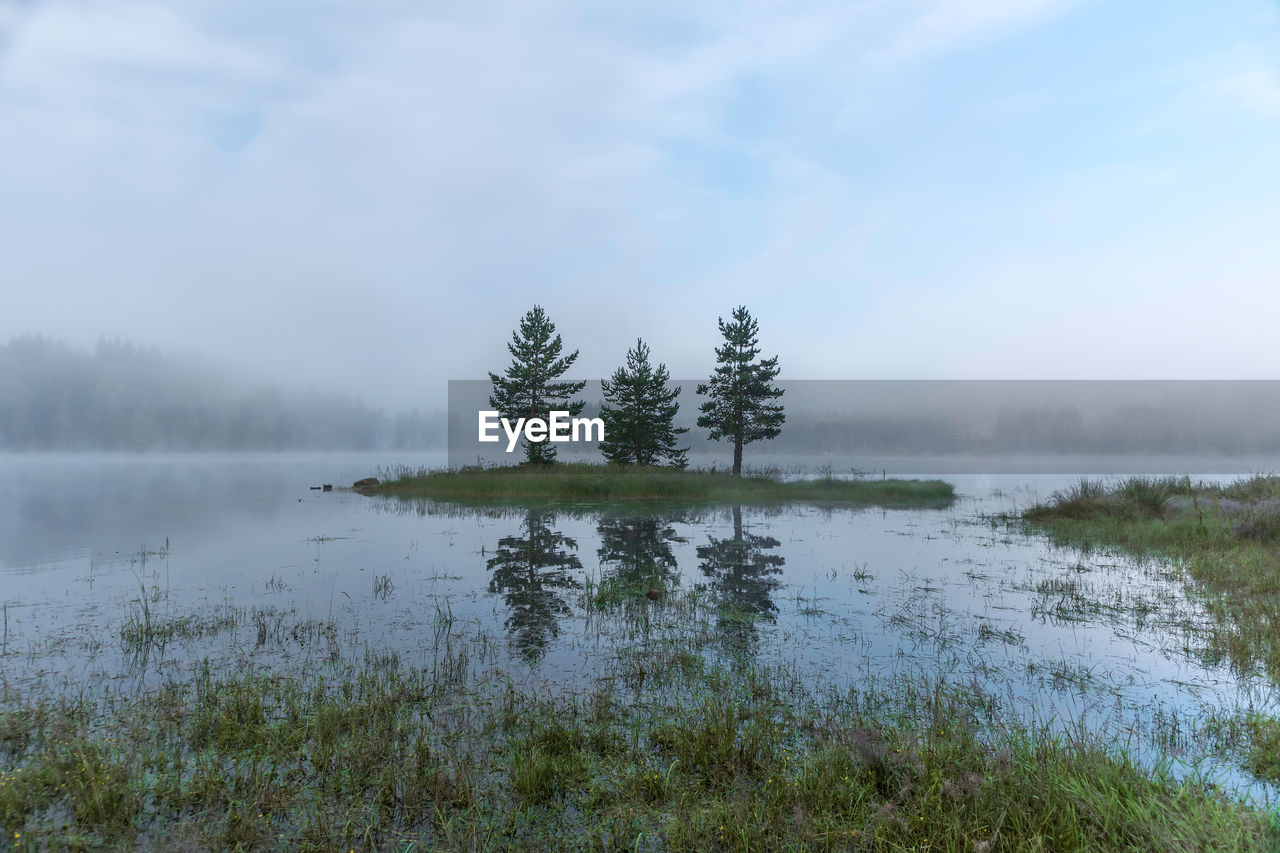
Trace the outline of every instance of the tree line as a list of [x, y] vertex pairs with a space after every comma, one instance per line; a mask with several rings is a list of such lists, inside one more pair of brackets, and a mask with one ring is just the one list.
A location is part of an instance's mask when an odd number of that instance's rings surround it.
[[[717, 318], [722, 343], [715, 348], [716, 367], [706, 382], [698, 385], [695, 393], [702, 397], [696, 426], [707, 429], [711, 440], [729, 442], [733, 450], [732, 474], [741, 475], [744, 446], [778, 436], [785, 421], [781, 389], [772, 383], [780, 371], [778, 357], [760, 359], [757, 322], [743, 305], [733, 310], [730, 319]], [[676, 426], [681, 388], [672, 385], [665, 363], [652, 364], [650, 348], [639, 338], [609, 379], [602, 380], [603, 404], [599, 413], [605, 427], [600, 449], [609, 463], [686, 468], [689, 447], [678, 447], [689, 428]], [[488, 402], [502, 418], [549, 418], [553, 410], [579, 415], [586, 402], [575, 398], [586, 387], [586, 382], [561, 379], [578, 358], [578, 349], [568, 354], [555, 326], [541, 306], [535, 305], [521, 320], [507, 347], [513, 360], [503, 374], [488, 373], [493, 389]], [[546, 465], [556, 462], [556, 448], [549, 442], [524, 441], [525, 464]]]

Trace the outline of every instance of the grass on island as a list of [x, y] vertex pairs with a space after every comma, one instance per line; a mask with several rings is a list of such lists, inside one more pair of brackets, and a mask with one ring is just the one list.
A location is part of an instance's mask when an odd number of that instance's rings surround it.
[[399, 471], [367, 493], [401, 497], [455, 500], [664, 501], [758, 504], [798, 501], [893, 506], [944, 506], [955, 500], [954, 486], [941, 480], [867, 479], [839, 479], [827, 476], [816, 479], [786, 481], [773, 474], [761, 473], [733, 477], [731, 472], [573, 463], [531, 467], [521, 466], [425, 471]]
[[[333, 659], [309, 674], [214, 672], [207, 663], [142, 693], [120, 693], [98, 706], [9, 693], [0, 716], [0, 824], [14, 847], [344, 850], [734, 850], [943, 851], [1272, 850], [1280, 843], [1280, 830], [1269, 813], [1234, 802], [1211, 788], [1136, 766], [1121, 752], [1004, 722], [998, 694], [942, 682], [902, 681], [890, 693], [868, 686], [830, 692], [798, 682], [793, 671], [722, 652], [711, 602], [693, 591], [656, 603], [631, 600], [596, 612], [635, 633], [634, 647], [610, 661], [598, 678], [574, 691], [525, 690], [481, 664], [492, 644], [447, 621], [440, 630], [450, 638], [423, 667], [371, 649], [351, 661]], [[325, 631], [279, 626], [280, 637], [311, 637], [324, 648]]]
[[[1280, 619], [1275, 618], [1280, 598], [1280, 476], [1251, 476], [1225, 485], [1194, 483], [1188, 478], [1132, 478], [1112, 484], [1086, 480], [1023, 512], [1020, 521], [1030, 529], [1046, 532], [1055, 543], [1091, 550], [1108, 549], [1143, 558], [1170, 560], [1193, 580], [1192, 596], [1204, 605], [1213, 622], [1201, 652], [1209, 663], [1224, 659], [1239, 673], [1259, 672], [1280, 683]], [[1280, 720], [1249, 714], [1238, 723], [1249, 754], [1248, 767], [1258, 775], [1280, 781]]]

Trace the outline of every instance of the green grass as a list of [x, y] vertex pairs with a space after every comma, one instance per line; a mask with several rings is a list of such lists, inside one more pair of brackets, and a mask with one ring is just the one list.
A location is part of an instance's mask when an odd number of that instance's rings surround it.
[[1140, 557], [1170, 561], [1184, 569], [1194, 582], [1193, 593], [1214, 619], [1215, 626], [1209, 641], [1209, 653], [1226, 658], [1241, 671], [1261, 671], [1280, 682], [1280, 620], [1275, 619], [1277, 596], [1280, 592], [1280, 516], [1270, 501], [1280, 500], [1280, 476], [1253, 476], [1222, 486], [1192, 483], [1189, 478], [1133, 478], [1110, 486], [1086, 481], [1022, 513], [1021, 520], [1029, 529], [1046, 532], [1054, 542], [1084, 549], [1111, 549]]
[[195, 639], [234, 628], [245, 621], [249, 615], [244, 609], [221, 605], [214, 608], [209, 614], [200, 616], [189, 615], [173, 618], [153, 613], [146, 600], [135, 600], [134, 609], [126, 619], [120, 630], [121, 643], [128, 650], [139, 652], [148, 647], [162, 648], [171, 641]]
[[1251, 714], [1246, 717], [1247, 766], [1257, 777], [1280, 781], [1280, 720], [1256, 714]]
[[[207, 665], [98, 707], [10, 692], [0, 719], [0, 819], [7, 841], [32, 848], [374, 850], [809, 850], [916, 851], [1270, 850], [1280, 843], [1273, 814], [1238, 803], [1197, 781], [1178, 782], [1162, 768], [1139, 768], [1120, 750], [1009, 722], [993, 696], [941, 681], [829, 690], [799, 684], [790, 670], [715, 652], [714, 610], [695, 593], [676, 593], [659, 603], [621, 602], [596, 614], [636, 629], [636, 641], [595, 679], [572, 690], [525, 689], [481, 666], [422, 667], [369, 649], [347, 666], [302, 673], [216, 671]], [[648, 691], [632, 690], [627, 674], [638, 666], [648, 672]]]
[[954, 486], [939, 480], [846, 480], [827, 477], [789, 482], [768, 474], [737, 477], [725, 472], [585, 464], [559, 464], [545, 467], [520, 466], [454, 470], [403, 472], [371, 489], [370, 493], [397, 497], [514, 502], [540, 500], [575, 502], [678, 501], [687, 503], [764, 504], [796, 501], [883, 506], [944, 506], [955, 500]]
[[[1280, 476], [1250, 476], [1222, 486], [1191, 482], [1190, 478], [1133, 478], [1110, 485], [1086, 480], [1023, 513], [1020, 520], [1028, 529], [1046, 532], [1055, 543], [1091, 550], [1101, 549], [1169, 563], [1186, 574], [1192, 599], [1202, 603], [1212, 621], [1207, 633], [1197, 638], [1197, 653], [1208, 663], [1225, 659], [1237, 673], [1257, 673], [1280, 683], [1280, 621], [1275, 618], [1280, 589]], [[1219, 745], [1257, 777], [1280, 782], [1280, 720], [1238, 710], [1224, 719], [1212, 719], [1209, 726], [1218, 731]]]
[[[335, 628], [295, 613], [263, 609], [144, 617], [128, 604], [125, 647], [228, 630], [225, 617], [245, 626], [244, 645], [286, 644], [309, 664], [296, 668], [258, 667], [251, 675], [202, 663], [189, 670], [170, 667], [162, 682], [132, 681], [97, 703], [44, 691], [38, 682], [11, 682], [0, 696], [0, 828], [13, 847], [36, 849], [465, 850], [756, 850], [909, 851], [1280, 850], [1280, 813], [1234, 800], [1196, 777], [1176, 778], [1168, 765], [1140, 766], [1116, 744], [1016, 722], [1002, 700], [1001, 686], [917, 678], [838, 688], [800, 682], [794, 670], [742, 656], [723, 644], [721, 622], [734, 616], [698, 590], [667, 589], [657, 602], [643, 597], [642, 583], [633, 587], [593, 586], [584, 590], [591, 621], [629, 639], [589, 677], [563, 684], [537, 679], [527, 688], [497, 666], [493, 639], [455, 628], [450, 610], [437, 611], [436, 651], [390, 654], [344, 632], [345, 659], [331, 652]], [[1276, 546], [1221, 510], [1223, 500], [1269, 500], [1280, 484], [1252, 480], [1217, 490], [1166, 480], [1109, 487], [1087, 483], [1016, 521], [1061, 537], [1187, 561], [1237, 558]], [[1240, 752], [1242, 763], [1262, 778], [1280, 777], [1280, 721], [1242, 713], [1208, 721], [1209, 736]], [[1036, 589], [1064, 607], [1081, 594], [1075, 581], [1047, 579]], [[1236, 593], [1214, 587], [1213, 601]]]

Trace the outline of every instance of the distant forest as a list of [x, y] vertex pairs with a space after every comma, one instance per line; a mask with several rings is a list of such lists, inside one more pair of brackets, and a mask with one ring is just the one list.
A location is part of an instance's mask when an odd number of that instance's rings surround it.
[[[759, 452], [792, 452], [883, 455], [1122, 454], [1190, 454], [1207, 456], [1280, 453], [1280, 418], [1274, 408], [1265, 416], [1223, 414], [1189, 405], [1139, 403], [1087, 417], [1076, 407], [1003, 407], [992, 420], [958, 417], [862, 416], [844, 413], [814, 414], [791, 419], [780, 437], [761, 444]], [[702, 449], [694, 442], [695, 453]]]
[[[443, 410], [387, 413], [348, 394], [319, 391], [299, 392], [254, 385], [221, 369], [124, 342], [103, 340], [89, 350], [37, 336], [25, 336], [0, 345], [0, 451], [101, 450], [351, 450], [444, 448], [447, 417]], [[787, 422], [779, 437], [759, 443], [759, 453], [867, 455], [1134, 453], [1252, 454], [1280, 452], [1280, 382], [1230, 383], [1151, 383], [1132, 399], [1074, 404], [1014, 403], [986, 399], [967, 405], [945, 396], [957, 391], [983, 393], [1001, 383], [944, 383], [916, 394], [911, 383], [885, 384], [914, 394], [903, 401], [876, 399], [886, 393], [874, 384], [786, 381]], [[694, 455], [724, 454], [724, 446], [707, 439], [707, 430], [696, 427], [697, 399], [692, 382], [684, 382], [676, 424], [693, 427], [684, 437]], [[458, 407], [454, 427], [461, 439], [474, 440], [476, 408], [485, 408], [489, 383], [477, 381], [478, 397]], [[599, 413], [598, 393], [587, 392], [586, 417]], [[844, 387], [852, 397], [832, 399]]]
[[389, 415], [350, 395], [323, 391], [287, 392], [271, 387], [251, 385], [201, 363], [176, 358], [126, 342], [101, 341], [90, 351], [38, 336], [24, 336], [0, 346], [0, 450], [269, 450], [404, 449], [442, 446], [444, 414], [411, 412]]
[[[1280, 453], [1280, 407], [1271, 406], [1268, 413], [1227, 414], [1186, 404], [1164, 403], [1138, 403], [1087, 416], [1074, 406], [1004, 406], [991, 417], [972, 417], [952, 413], [940, 415], [867, 413], [840, 411], [787, 411], [788, 421], [780, 436], [759, 443], [756, 454], [829, 454], [837, 456], [923, 455], [1184, 454], [1211, 456]], [[694, 455], [726, 453], [723, 445], [708, 440], [706, 430], [695, 427], [692, 418], [681, 417], [676, 424], [691, 427], [684, 440]], [[590, 405], [584, 413], [593, 414]]]
[[[786, 422], [779, 436], [753, 445], [753, 454], [861, 456], [980, 456], [1076, 454], [1081, 455], [1260, 455], [1280, 453], [1280, 381], [1025, 381], [868, 381], [778, 380], [785, 390]], [[450, 400], [452, 424], [450, 454], [458, 459], [504, 459], [500, 446], [475, 443], [474, 410], [484, 407], [488, 384], [478, 380], [456, 390], [459, 398]], [[726, 454], [724, 444], [710, 441], [707, 430], [696, 426], [697, 408], [696, 381], [681, 380], [680, 408], [674, 423], [690, 429], [680, 440], [695, 456]], [[599, 413], [597, 383], [588, 383], [583, 417]], [[569, 454], [599, 457], [596, 447], [567, 450]]]

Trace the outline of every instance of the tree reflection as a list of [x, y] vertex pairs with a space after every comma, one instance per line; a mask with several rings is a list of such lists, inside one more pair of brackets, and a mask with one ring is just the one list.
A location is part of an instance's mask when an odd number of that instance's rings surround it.
[[672, 525], [673, 517], [654, 515], [602, 517], [596, 526], [600, 541], [597, 553], [605, 574], [601, 585], [611, 583], [619, 591], [641, 594], [654, 589], [667, 592], [675, 585], [678, 572], [677, 560], [672, 545], [688, 541], [678, 535]]
[[786, 559], [781, 555], [766, 553], [781, 544], [776, 538], [744, 533], [741, 506], [732, 506], [733, 534], [730, 538], [708, 537], [708, 544], [696, 547], [700, 569], [709, 580], [709, 584], [721, 612], [719, 626], [727, 643], [739, 650], [749, 650], [756, 639], [755, 621], [760, 618], [772, 621], [777, 609], [770, 596], [781, 584], [780, 576]]
[[525, 515], [521, 535], [503, 537], [499, 541], [495, 555], [486, 562], [491, 575], [489, 589], [502, 595], [509, 611], [505, 624], [513, 645], [531, 662], [541, 659], [550, 640], [559, 635], [558, 619], [569, 613], [569, 606], [564, 597], [564, 591], [582, 587], [576, 575], [582, 568], [575, 540], [553, 529], [556, 521], [555, 513], [531, 508]]

